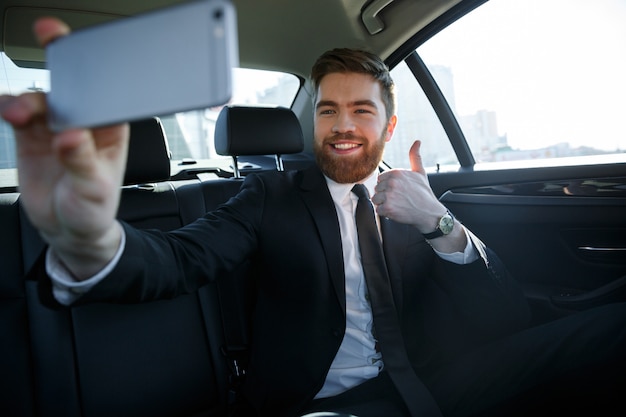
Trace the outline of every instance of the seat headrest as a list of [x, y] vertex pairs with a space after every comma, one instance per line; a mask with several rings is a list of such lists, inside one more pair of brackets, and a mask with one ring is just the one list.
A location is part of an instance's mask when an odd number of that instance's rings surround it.
[[124, 180], [124, 185], [132, 185], [165, 181], [169, 179], [171, 171], [170, 164], [170, 154], [165, 133], [159, 118], [151, 118], [130, 122], [130, 137], [127, 162]]
[[216, 122], [215, 131], [215, 148], [217, 153], [221, 155], [237, 156], [244, 155], [280, 155], [297, 153], [302, 151], [304, 147], [303, 133], [298, 119], [291, 109], [280, 107], [263, 107], [225, 106], [221, 111]]

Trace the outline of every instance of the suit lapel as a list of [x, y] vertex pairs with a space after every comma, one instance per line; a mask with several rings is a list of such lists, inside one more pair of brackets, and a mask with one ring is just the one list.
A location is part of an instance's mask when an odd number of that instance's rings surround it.
[[344, 312], [346, 303], [344, 265], [340, 231], [336, 210], [322, 174], [316, 166], [300, 172], [300, 188], [302, 197], [316, 225], [318, 236], [323, 246], [329, 270], [329, 275], [336, 294]]
[[396, 222], [384, 217], [380, 217], [383, 242], [383, 250], [389, 275], [393, 296], [397, 311], [401, 312], [403, 307], [402, 300], [403, 289], [402, 272], [402, 262], [405, 257], [408, 237], [408, 226]]

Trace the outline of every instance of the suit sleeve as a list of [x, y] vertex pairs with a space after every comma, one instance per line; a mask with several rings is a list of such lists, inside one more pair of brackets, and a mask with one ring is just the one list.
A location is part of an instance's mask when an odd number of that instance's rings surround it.
[[109, 274], [78, 300], [77, 304], [98, 302], [127, 303], [136, 303], [160, 299], [167, 299], [191, 292], [210, 281], [233, 270], [253, 254], [257, 247], [257, 231], [263, 212], [265, 194], [263, 182], [257, 176], [251, 176], [246, 179], [239, 194], [217, 209], [192, 223], [175, 231], [167, 232], [156, 230], [139, 230], [122, 222], [126, 238], [125, 248], [117, 264]]
[[438, 262], [436, 278], [439, 285], [449, 296], [455, 309], [470, 332], [479, 340], [488, 340], [504, 336], [520, 330], [528, 326], [530, 319], [530, 310], [525, 296], [519, 283], [514, 279], [496, 253], [489, 248], [473, 234], [467, 231], [479, 255], [478, 259], [469, 265], [459, 265], [448, 262]]

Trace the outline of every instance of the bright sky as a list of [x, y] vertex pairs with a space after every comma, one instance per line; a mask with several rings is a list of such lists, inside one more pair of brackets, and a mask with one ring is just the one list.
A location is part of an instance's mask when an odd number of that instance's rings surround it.
[[626, 135], [623, 123], [626, 91], [626, 0], [491, 0], [424, 45], [419, 51], [428, 65], [440, 64], [451, 67], [454, 78], [457, 112], [462, 115], [472, 114], [481, 109], [496, 111], [500, 134], [507, 133], [510, 144], [515, 148], [526, 149], [542, 147], [547, 144], [568, 141], [575, 146], [586, 145], [608, 150], [626, 149]]

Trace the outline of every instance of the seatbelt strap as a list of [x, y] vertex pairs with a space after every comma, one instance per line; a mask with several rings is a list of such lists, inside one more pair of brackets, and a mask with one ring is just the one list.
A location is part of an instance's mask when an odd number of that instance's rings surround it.
[[[239, 392], [244, 380], [248, 358], [248, 339], [245, 302], [241, 289], [240, 280], [246, 278], [242, 275], [220, 279], [215, 283], [217, 290], [217, 298], [211, 298], [219, 304], [221, 324], [224, 343], [220, 348], [221, 354], [225, 360], [229, 373], [229, 384], [226, 394], [229, 415], [233, 414], [233, 410], [239, 399]], [[201, 193], [197, 192], [198, 188], [193, 187], [183, 188], [175, 189], [180, 203], [184, 200], [185, 204], [179, 204], [179, 213], [181, 221], [185, 226], [206, 214], [207, 207]], [[209, 315], [215, 310], [215, 306], [210, 306], [207, 297], [199, 296], [200, 304], [204, 314]], [[208, 334], [214, 333], [215, 329], [207, 329]]]

